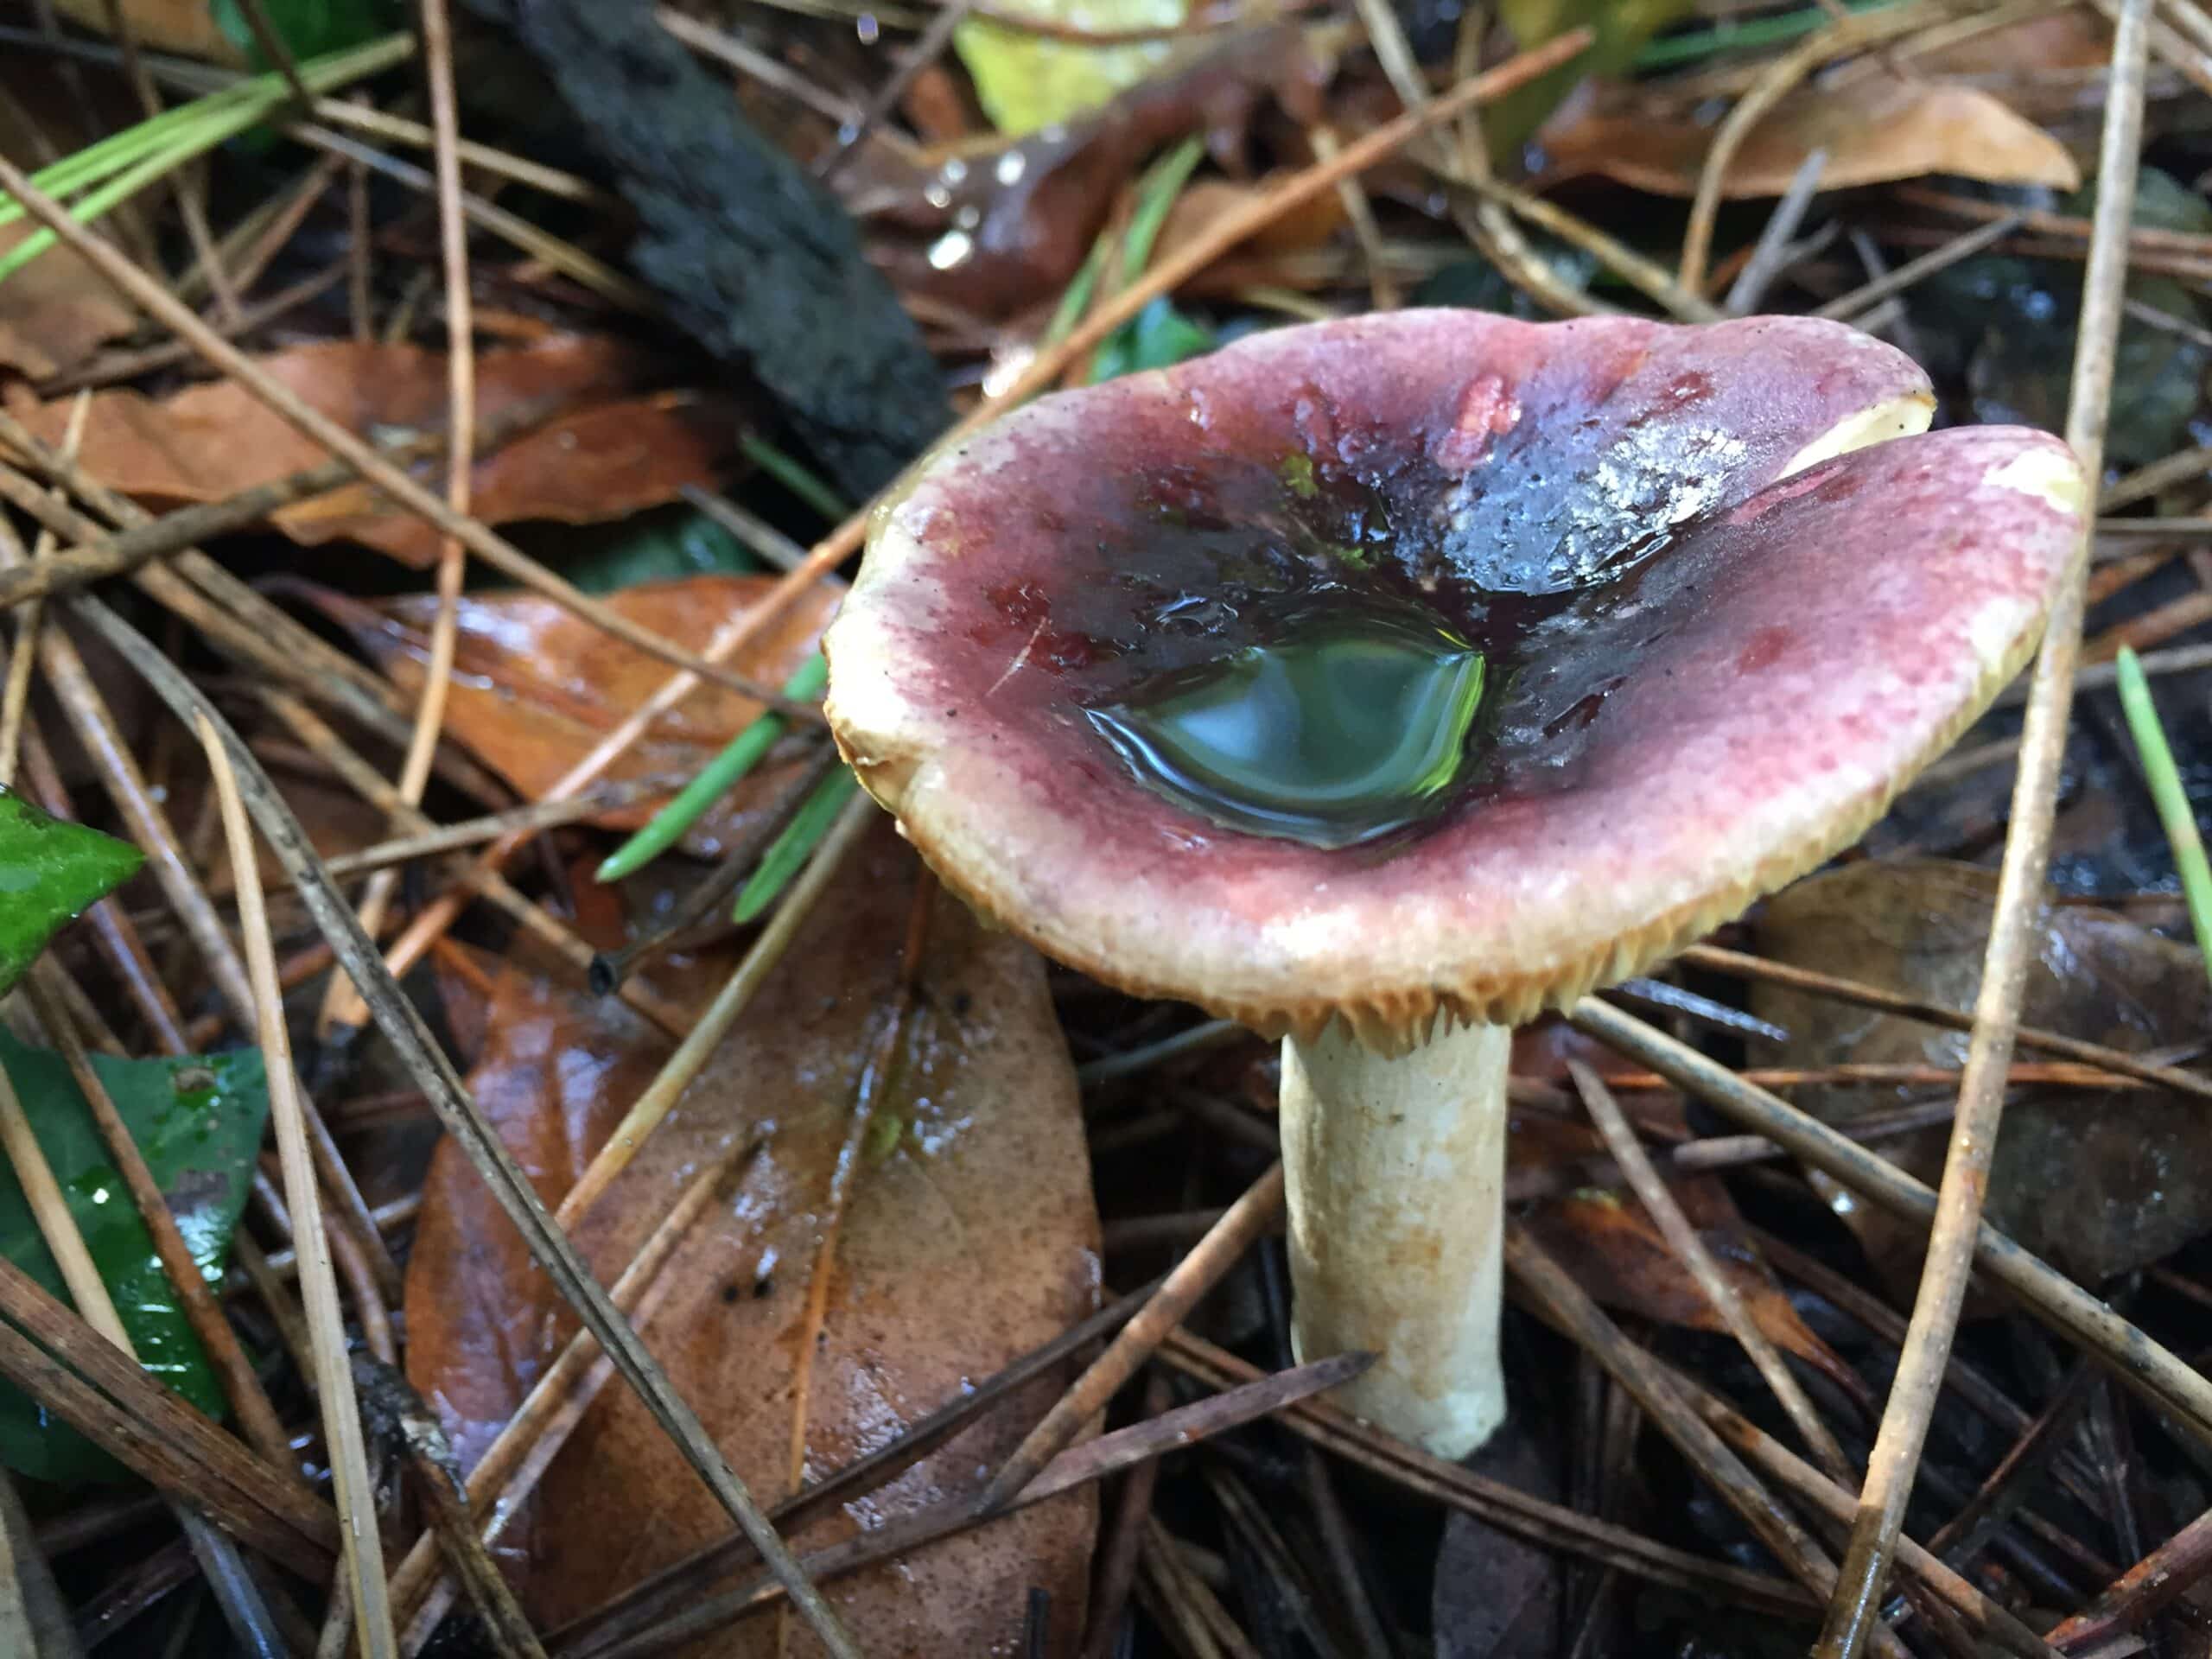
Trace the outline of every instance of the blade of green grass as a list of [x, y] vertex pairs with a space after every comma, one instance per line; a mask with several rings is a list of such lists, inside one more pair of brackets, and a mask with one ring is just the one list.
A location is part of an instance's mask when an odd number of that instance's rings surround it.
[[[601, 883], [613, 882], [633, 874], [671, 848], [722, 796], [753, 769], [786, 728], [783, 717], [771, 711], [762, 715], [747, 727], [675, 797], [601, 864], [594, 877]], [[781, 690], [787, 699], [813, 699], [821, 696], [827, 681], [827, 662], [817, 651], [789, 677]]]
[[818, 785], [790, 823], [765, 852], [760, 864], [738, 896], [732, 918], [740, 925], [749, 923], [763, 914], [807, 862], [817, 845], [836, 823], [841, 810], [858, 788], [858, 779], [848, 767], [839, 766]]
[[2116, 664], [2116, 686], [2130, 731], [2140, 756], [2153, 803], [2170, 842], [2196, 940], [2212, 975], [2212, 870], [2193, 811], [2153, 701], [2146, 677], [2133, 650], [2123, 647]]
[[748, 434], [740, 435], [740, 448], [747, 458], [832, 524], [842, 523], [853, 510], [832, 487], [792, 456], [755, 435]]
[[[35, 176], [34, 181], [50, 193], [73, 196], [72, 213], [81, 222], [91, 222], [186, 163], [242, 134], [284, 107], [291, 95], [282, 76], [263, 75], [152, 118], [61, 160]], [[301, 66], [302, 79], [318, 93], [334, 91], [404, 61], [414, 51], [411, 35], [396, 35], [350, 51], [334, 54]], [[0, 258], [0, 282], [54, 245], [54, 233], [41, 228]], [[0, 198], [0, 226], [12, 223], [22, 214], [19, 203]]]

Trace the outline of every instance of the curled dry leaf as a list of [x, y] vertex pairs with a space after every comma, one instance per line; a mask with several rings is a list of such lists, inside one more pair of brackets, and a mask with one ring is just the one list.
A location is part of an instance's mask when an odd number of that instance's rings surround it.
[[[651, 697], [667, 677], [666, 666], [538, 595], [512, 591], [461, 598], [456, 655], [444, 729], [529, 799], [541, 799], [557, 780]], [[673, 793], [763, 711], [760, 704], [723, 688], [703, 685], [656, 720], [604, 775], [608, 781], [665, 781]], [[774, 584], [768, 576], [702, 575], [625, 588], [603, 601], [625, 618], [696, 652], [727, 622], [760, 601]], [[437, 601], [427, 594], [370, 603], [302, 583], [296, 590], [351, 633], [401, 689], [412, 696], [423, 683]], [[700, 857], [714, 857], [776, 800], [804, 761], [798, 739], [789, 737], [697, 823], [683, 845]], [[839, 596], [817, 584], [729, 664], [763, 682], [781, 684], [813, 652]], [[593, 821], [614, 829], [638, 829], [660, 804], [650, 798], [607, 811]]]
[[[1522, 1219], [1544, 1248], [1601, 1304], [1665, 1323], [1725, 1335], [1726, 1327], [1697, 1282], [1675, 1253], [1638, 1198], [1623, 1185], [1619, 1188], [1589, 1185], [1536, 1202]], [[1865, 1384], [1839, 1356], [1807, 1327], [1748, 1238], [1733, 1201], [1718, 1175], [1668, 1181], [1668, 1186], [1757, 1325], [1774, 1345], [1815, 1367], [1853, 1399], [1865, 1399]], [[1606, 1148], [1594, 1128], [1542, 1115], [1516, 1113], [1511, 1121], [1510, 1169], [1605, 1159]], [[1659, 1114], [1650, 1103], [1638, 1103], [1636, 1116], [1656, 1120]], [[1664, 1109], [1681, 1128], [1679, 1104]]]
[[[1827, 150], [1822, 188], [1840, 189], [1942, 173], [1995, 183], [2074, 188], [2080, 183], [2079, 169], [2063, 146], [1987, 92], [1966, 86], [1870, 74], [1829, 87], [1800, 87], [1745, 136], [1725, 175], [1722, 194], [1731, 199], [1778, 196], [1814, 150]], [[1622, 94], [1555, 124], [1544, 138], [1554, 178], [1598, 173], [1638, 189], [1666, 196], [1693, 194], [1717, 126]]]
[[[1986, 1202], [1990, 1224], [2090, 1286], [2159, 1259], [2212, 1227], [2212, 1120], [2201, 1103], [2154, 1091], [2078, 1091], [2036, 1087], [2015, 1091], [1994, 1155]], [[1770, 901], [1758, 925], [1761, 955], [1910, 994], [1966, 1012], [1974, 1005], [1995, 889], [1995, 874], [1976, 867], [1929, 860], [1857, 863], [1802, 883]], [[2200, 956], [2106, 911], [2067, 906], [2046, 909], [2029, 969], [2021, 1020], [2129, 1052], [2201, 1039], [2212, 1025], [2212, 998]], [[1776, 1063], [1808, 1068], [1855, 1062], [1962, 1065], [1967, 1035], [1764, 984], [1752, 988], [1753, 1010], [1793, 1033]], [[1837, 1195], [1838, 1211], [1856, 1230], [1891, 1287], [1908, 1300], [1920, 1270], [1922, 1234]], [[1896, 1108], [1899, 1092], [1809, 1088], [1793, 1091], [1797, 1104], [1831, 1122]], [[1932, 1185], [1941, 1175], [1948, 1133], [1941, 1128], [1884, 1142], [1885, 1154]]]
[[[687, 484], [712, 487], [733, 454], [741, 417], [733, 404], [701, 393], [644, 391], [663, 366], [633, 347], [606, 339], [559, 336], [477, 357], [477, 423], [552, 407], [564, 411], [479, 459], [473, 473], [472, 511], [488, 523], [531, 519], [590, 524], [674, 500]], [[93, 397], [79, 456], [92, 474], [156, 510], [223, 497], [321, 463], [328, 457], [242, 387], [227, 381], [194, 385], [156, 401], [129, 389], [101, 392]], [[444, 429], [448, 405], [446, 357], [410, 346], [339, 340], [301, 346], [258, 359], [259, 365], [319, 411], [362, 435], [385, 440]], [[432, 527], [359, 484], [278, 512], [271, 523], [302, 545], [351, 539], [417, 566], [435, 562], [441, 539]], [[52, 442], [67, 429], [69, 399], [29, 411], [27, 423]], [[443, 477], [442, 459], [415, 462], [418, 477]]]
[[[702, 1168], [754, 1144], [664, 1269], [672, 1287], [642, 1334], [737, 1470], [766, 1502], [786, 1491], [798, 1379], [809, 1370], [804, 1464], [814, 1479], [866, 1452], [1091, 1310], [1097, 1293], [1097, 1231], [1073, 1074], [1036, 955], [1010, 937], [987, 931], [954, 899], [937, 899], [908, 1036], [851, 1171], [843, 1220], [825, 1266], [824, 1220], [861, 1078], [891, 1000], [918, 867], [884, 823], [823, 902], [732, 1037], [583, 1224], [579, 1241], [594, 1271], [611, 1281]], [[445, 1147], [433, 1166], [407, 1286], [410, 1375], [471, 1462], [573, 1327], [465, 1161]], [[547, 1474], [532, 1520], [508, 1542], [527, 1608], [543, 1629], [557, 1625], [727, 1530], [728, 1522], [633, 1396], [616, 1384], [602, 1393]], [[1094, 1513], [1089, 1495], [1073, 1494], [825, 1588], [868, 1651], [954, 1659], [1018, 1649], [1030, 1586], [1050, 1592], [1055, 1653], [1070, 1652], [1081, 1622]], [[500, 968], [472, 1090], [549, 1203], [556, 1201], [666, 1055], [665, 1041], [623, 1010]], [[1051, 1379], [982, 1420], [886, 1487], [801, 1534], [804, 1546], [833, 1541], [976, 1485], [978, 1471], [1004, 1457], [1065, 1381]], [[741, 1624], [687, 1654], [754, 1656], [775, 1650], [775, 1619]], [[817, 1273], [826, 1273], [826, 1308], [817, 1329], [807, 1318]]]

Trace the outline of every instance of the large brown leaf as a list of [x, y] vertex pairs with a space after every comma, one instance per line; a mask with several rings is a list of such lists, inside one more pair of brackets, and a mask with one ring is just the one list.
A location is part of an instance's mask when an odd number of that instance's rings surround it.
[[[2201, 1103], [2158, 1092], [2022, 1090], [2007, 1107], [1989, 1179], [1986, 1211], [1992, 1224], [2088, 1285], [2155, 1261], [2212, 1227], [2212, 1116]], [[1977, 993], [1997, 878], [1981, 868], [1929, 860], [1858, 863], [1801, 883], [1769, 902], [1758, 924], [1761, 954], [1970, 1011]], [[2023, 1021], [2131, 1052], [2200, 1039], [2212, 1025], [2212, 998], [2200, 957], [2106, 911], [2056, 906], [2044, 911], [2028, 970]], [[1853, 1062], [1961, 1065], [1966, 1035], [1774, 986], [1753, 987], [1753, 1010], [1792, 1032], [1777, 1063], [1805, 1068]], [[1908, 1297], [1918, 1275], [1923, 1230], [1901, 1226], [1866, 1205], [1838, 1205], [1898, 1293]], [[1798, 1104], [1830, 1122], [1896, 1108], [1897, 1091], [1805, 1088], [1793, 1092]], [[1884, 1142], [1883, 1152], [1932, 1185], [1940, 1177], [1948, 1133], [1940, 1129]]]
[[[667, 666], [536, 594], [505, 592], [461, 599], [454, 670], [444, 729], [531, 799], [539, 798], [610, 731], [627, 719], [667, 679]], [[762, 711], [761, 704], [722, 688], [703, 685], [657, 720], [605, 774], [609, 780], [659, 779], [678, 788]], [[728, 620], [760, 601], [774, 578], [707, 575], [632, 586], [607, 597], [610, 609], [676, 643], [699, 651]], [[413, 696], [423, 683], [436, 600], [420, 594], [371, 604], [318, 588], [302, 587], [303, 594], [350, 632], [402, 690]], [[803, 761], [790, 738], [699, 822], [683, 845], [701, 857], [713, 857], [777, 798]], [[838, 595], [817, 584], [730, 664], [766, 683], [782, 683], [815, 649]], [[594, 820], [609, 828], [634, 829], [647, 820], [659, 803], [651, 799], [609, 810]]]
[[[893, 987], [918, 867], [886, 824], [878, 828], [729, 1039], [583, 1225], [579, 1240], [595, 1272], [612, 1279], [700, 1168], [733, 1147], [764, 1141], [727, 1198], [691, 1230], [668, 1268], [676, 1287], [643, 1334], [743, 1478], [766, 1500], [785, 1491], [798, 1365], [811, 1352], [804, 1462], [815, 1478], [868, 1451], [1090, 1311], [1097, 1294], [1097, 1235], [1074, 1077], [1036, 955], [941, 896], [936, 903], [903, 1066], [882, 1097], [853, 1178], [818, 1334], [805, 1319], [832, 1178], [864, 1065]], [[471, 1462], [572, 1326], [474, 1175], [448, 1146], [434, 1164], [407, 1285], [410, 1372]], [[601, 1395], [547, 1474], [534, 1521], [511, 1559], [530, 1611], [545, 1626], [563, 1622], [727, 1530], [729, 1523], [632, 1395], [615, 1384]], [[484, 1048], [470, 1079], [476, 1098], [549, 1202], [556, 1201], [665, 1055], [665, 1043], [625, 1011], [504, 969], [495, 987]], [[1030, 1586], [1050, 1592], [1056, 1652], [1071, 1651], [1082, 1614], [1094, 1510], [1077, 1495], [827, 1588], [869, 1653], [950, 1658], [1016, 1650]], [[803, 1534], [807, 1545], [831, 1541], [976, 1484], [979, 1470], [1002, 1459], [1060, 1383], [1053, 1381], [990, 1415], [884, 1489]], [[749, 1656], [773, 1651], [775, 1619], [754, 1620], [688, 1653]], [[793, 1651], [819, 1651], [800, 1630]]]
[[[488, 523], [529, 519], [579, 523], [607, 521], [676, 499], [685, 485], [712, 486], [732, 454], [741, 419], [734, 405], [699, 393], [645, 392], [657, 365], [638, 349], [608, 339], [561, 336], [483, 353], [477, 358], [478, 424], [553, 400], [569, 411], [480, 458], [473, 472], [472, 512]], [[79, 457], [92, 474], [156, 509], [223, 497], [321, 463], [328, 457], [241, 386], [225, 381], [193, 385], [158, 401], [126, 389], [94, 397]], [[315, 409], [357, 433], [379, 438], [444, 429], [448, 406], [446, 357], [416, 346], [338, 340], [301, 346], [258, 359], [258, 365]], [[352, 539], [418, 566], [435, 561], [441, 541], [435, 529], [361, 485], [278, 512], [272, 524], [305, 546]], [[67, 398], [32, 412], [29, 424], [52, 442], [67, 424]], [[417, 462], [418, 477], [443, 477], [442, 461]]]
[[[2076, 188], [2080, 172], [2063, 146], [1989, 93], [1970, 86], [1883, 75], [1863, 76], [1831, 89], [1800, 88], [1750, 130], [1730, 162], [1721, 193], [1729, 199], [1779, 196], [1815, 149], [1827, 151], [1821, 187], [1838, 189], [1941, 173], [1999, 183]], [[1596, 172], [1638, 189], [1665, 195], [1691, 195], [1717, 128], [1690, 115], [1650, 106], [1631, 92], [1556, 123], [1545, 139], [1556, 177]]]

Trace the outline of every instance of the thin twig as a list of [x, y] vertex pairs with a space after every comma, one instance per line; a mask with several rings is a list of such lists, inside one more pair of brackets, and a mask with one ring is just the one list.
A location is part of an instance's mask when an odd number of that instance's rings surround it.
[[[1815, 1653], [1816, 1659], [1856, 1659], [1872, 1622], [1930, 1422], [1975, 1256], [1986, 1187], [2006, 1098], [2005, 1081], [2028, 973], [2043, 934], [2041, 910], [2082, 626], [2088, 536], [2086, 529], [2047, 623], [2033, 674], [2006, 840], [1964, 1074], [1918, 1295], [1866, 1476], [1835, 1599]], [[2139, 160], [2151, 0], [2125, 0], [2115, 41], [2098, 172], [2098, 199], [2069, 396], [2067, 435], [2088, 480], [2101, 480]]]
[[204, 713], [197, 726], [219, 800], [238, 898], [244, 946], [258, 1017], [257, 1035], [264, 1057], [271, 1118], [300, 1262], [299, 1280], [315, 1364], [315, 1385], [343, 1529], [345, 1566], [352, 1588], [355, 1632], [365, 1659], [397, 1659], [397, 1646], [385, 1573], [381, 1536], [338, 1292], [295, 1073], [259, 877], [257, 856], [229, 752]]

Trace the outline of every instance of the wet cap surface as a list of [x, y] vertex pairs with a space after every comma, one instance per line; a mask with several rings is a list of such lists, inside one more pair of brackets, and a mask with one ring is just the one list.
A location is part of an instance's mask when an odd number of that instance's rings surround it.
[[[1335, 1014], [1382, 1046], [1419, 1037], [1438, 1014], [1511, 1023], [1649, 964], [1851, 842], [2024, 662], [2081, 528], [2079, 471], [2056, 439], [2013, 428], [1919, 435], [1932, 402], [1909, 359], [1840, 324], [1772, 318], [1688, 329], [1616, 318], [1535, 326], [1478, 313], [1416, 310], [1279, 331], [1176, 369], [1042, 400], [938, 457], [876, 518], [863, 571], [829, 637], [831, 722], [860, 775], [949, 884], [1051, 955], [1133, 992], [1185, 998], [1270, 1033], [1315, 1033]], [[1275, 607], [1376, 601], [1422, 607], [1490, 658], [1470, 781], [1427, 821], [1380, 842], [1331, 849], [1225, 829], [1141, 785], [1090, 716], [1141, 684], [1218, 658]]]

